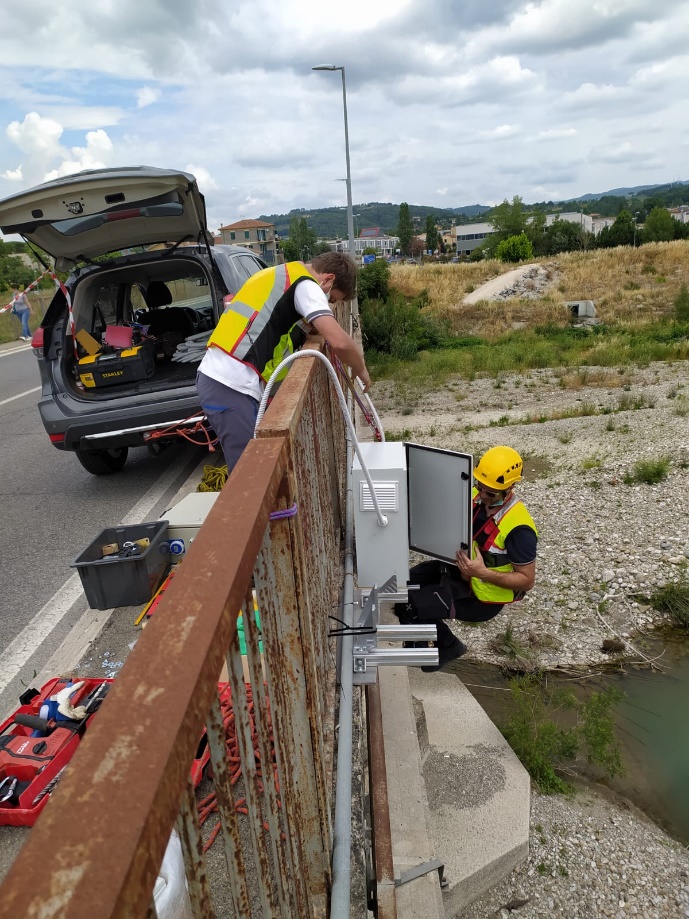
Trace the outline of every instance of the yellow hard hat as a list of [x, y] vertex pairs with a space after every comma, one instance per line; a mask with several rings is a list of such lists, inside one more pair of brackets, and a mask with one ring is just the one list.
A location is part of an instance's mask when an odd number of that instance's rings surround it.
[[474, 477], [484, 485], [497, 491], [504, 491], [517, 482], [522, 478], [523, 461], [517, 451], [507, 446], [498, 446], [488, 450], [481, 458], [474, 471]]

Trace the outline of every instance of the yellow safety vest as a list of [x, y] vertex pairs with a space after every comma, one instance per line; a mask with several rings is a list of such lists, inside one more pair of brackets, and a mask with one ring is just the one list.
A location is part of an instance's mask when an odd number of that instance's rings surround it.
[[[475, 539], [472, 548], [472, 559], [480, 553], [487, 567], [495, 571], [510, 572], [514, 569], [508, 558], [505, 546], [506, 538], [515, 527], [527, 525], [538, 534], [535, 524], [530, 514], [520, 499], [513, 495], [483, 526], [481, 531], [487, 534], [487, 538], [481, 550]], [[473, 593], [480, 601], [488, 603], [509, 603], [521, 598], [523, 594], [516, 595], [513, 590], [488, 583], [472, 576], [470, 584]], [[472, 495], [475, 499], [478, 493], [474, 487]]]
[[[208, 347], [216, 347], [255, 370], [267, 382], [274, 369], [287, 355], [300, 348], [306, 337], [306, 331], [301, 326], [302, 318], [296, 311], [294, 297], [297, 284], [306, 279], [316, 280], [300, 262], [291, 262], [260, 271], [247, 280], [226, 308], [208, 342]], [[287, 372], [286, 368], [279, 378], [283, 378]]]

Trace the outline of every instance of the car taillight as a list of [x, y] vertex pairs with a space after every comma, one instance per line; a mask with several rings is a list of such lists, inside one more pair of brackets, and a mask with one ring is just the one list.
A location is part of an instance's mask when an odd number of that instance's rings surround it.
[[56, 433], [54, 434], [49, 434], [49, 438], [51, 442], [55, 444], [59, 443], [63, 443], [65, 439], [65, 433]]
[[31, 348], [36, 349], [43, 348], [44, 342], [44, 330], [41, 326], [34, 331], [31, 340]]

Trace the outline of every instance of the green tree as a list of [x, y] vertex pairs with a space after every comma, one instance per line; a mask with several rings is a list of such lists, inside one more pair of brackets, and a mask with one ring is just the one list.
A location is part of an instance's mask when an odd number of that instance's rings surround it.
[[494, 256], [501, 242], [511, 237], [516, 237], [526, 233], [527, 227], [527, 217], [522, 200], [519, 196], [515, 196], [511, 203], [505, 200], [495, 208], [493, 212], [487, 219], [493, 225], [494, 231], [487, 239], [485, 245], [486, 252], [490, 256]]
[[426, 219], [426, 251], [430, 250], [433, 254], [439, 247], [439, 236], [436, 225], [435, 219], [432, 215], [428, 215]]
[[689, 291], [685, 282], [683, 283], [674, 301], [674, 306], [676, 319], [681, 322], [689, 321]]
[[652, 242], [669, 241], [675, 238], [675, 220], [666, 208], [662, 207], [654, 207], [650, 212], [646, 220], [643, 231], [644, 242]]
[[293, 216], [291, 220], [288, 239], [283, 243], [283, 250], [286, 261], [294, 261], [298, 260], [307, 261], [317, 253], [317, 234], [309, 228], [305, 217]]
[[496, 250], [495, 255], [499, 260], [506, 262], [516, 262], [528, 260], [533, 258], [533, 248], [531, 242], [524, 232], [519, 235], [509, 237], [500, 242]]
[[411, 250], [411, 244], [414, 233], [414, 227], [411, 218], [408, 203], [400, 203], [398, 225], [396, 234], [400, 240], [400, 247], [402, 255], [409, 255]]
[[614, 247], [623, 245], [632, 246], [634, 242], [635, 229], [633, 215], [628, 211], [622, 208], [611, 227], [603, 229], [600, 235], [599, 242], [599, 247], [603, 248], [610, 247]]
[[587, 233], [582, 226], [567, 220], [562, 220], [558, 218], [545, 231], [545, 249], [539, 254], [555, 254], [560, 252], [577, 251], [589, 247], [591, 234]]
[[540, 210], [535, 212], [527, 222], [524, 231], [532, 244], [534, 254], [542, 255], [547, 253], [548, 243], [546, 225], [546, 214], [544, 210]]

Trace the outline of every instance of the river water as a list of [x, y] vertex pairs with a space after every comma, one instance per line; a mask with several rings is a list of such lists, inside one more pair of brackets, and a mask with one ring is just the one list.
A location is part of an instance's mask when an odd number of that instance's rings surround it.
[[[605, 784], [640, 808], [677, 839], [689, 845], [689, 642], [649, 643], [644, 650], [652, 656], [665, 647], [664, 663], [671, 665], [669, 670], [659, 673], [646, 669], [628, 668], [624, 674], [608, 673], [572, 682], [570, 677], [548, 673], [548, 685], [565, 685], [583, 699], [592, 691], [615, 685], [625, 696], [613, 709], [626, 775], [610, 780], [605, 779], [583, 761], [576, 765], [583, 775]], [[499, 725], [505, 719], [508, 705], [507, 678], [495, 667], [459, 660], [453, 670], [476, 698], [490, 717]]]

